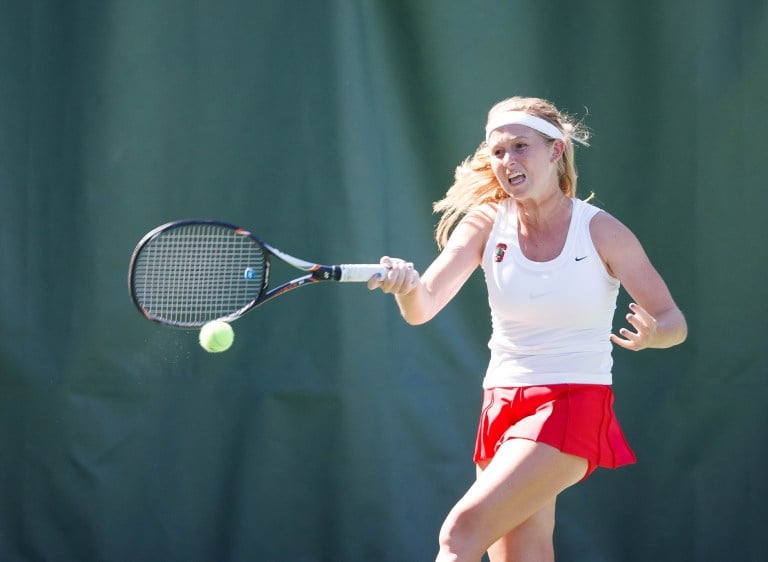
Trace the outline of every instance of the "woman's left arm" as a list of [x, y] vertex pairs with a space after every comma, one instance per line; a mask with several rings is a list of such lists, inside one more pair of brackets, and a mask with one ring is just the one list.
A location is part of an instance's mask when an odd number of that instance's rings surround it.
[[687, 324], [684, 316], [676, 304], [665, 282], [654, 267], [636, 236], [622, 223], [608, 213], [600, 212], [591, 220], [590, 229], [593, 241], [606, 266], [608, 272], [619, 280], [634, 301], [629, 306], [631, 312], [625, 316], [632, 329], [624, 327], [618, 330], [618, 334], [611, 334], [611, 340], [617, 345], [630, 350], [637, 351], [648, 348], [667, 348], [682, 343], [687, 338]]

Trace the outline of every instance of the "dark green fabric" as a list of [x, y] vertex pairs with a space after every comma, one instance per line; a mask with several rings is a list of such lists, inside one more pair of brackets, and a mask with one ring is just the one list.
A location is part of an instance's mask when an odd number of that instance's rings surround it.
[[[388, 0], [317, 2], [50, 1], [1, 3], [0, 44], [0, 559], [4, 561], [420, 561], [433, 559], [441, 519], [474, 478], [471, 456], [490, 327], [481, 272], [432, 323], [406, 327], [389, 298], [358, 285], [309, 287], [284, 297], [235, 322], [236, 344], [227, 354], [205, 355], [192, 332], [168, 330], [141, 319], [127, 297], [127, 263], [134, 245], [147, 230], [167, 220], [206, 216], [244, 225], [290, 253], [323, 262], [369, 262], [384, 254], [406, 257], [422, 270], [434, 256], [432, 204], [450, 184], [454, 167], [481, 142], [486, 109], [508, 95], [539, 95], [580, 116], [595, 133], [590, 149], [578, 148], [581, 190], [636, 231], [690, 321], [690, 341], [672, 351], [615, 352], [616, 409], [640, 463], [617, 471], [601, 471], [560, 497], [556, 546], [560, 560], [598, 561], [765, 560], [768, 556], [765, 462], [768, 458], [766, 399], [766, 197], [768, 12], [765, 2], [457, 2]], [[622, 295], [616, 323], [621, 324], [628, 298]]]

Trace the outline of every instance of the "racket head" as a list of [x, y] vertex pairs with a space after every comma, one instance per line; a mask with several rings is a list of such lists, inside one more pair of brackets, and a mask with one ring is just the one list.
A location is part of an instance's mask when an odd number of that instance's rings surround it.
[[135, 306], [148, 319], [173, 327], [195, 329], [213, 320], [230, 321], [240, 317], [255, 306], [266, 289], [269, 279], [269, 252], [261, 241], [248, 231], [232, 224], [211, 220], [182, 220], [161, 225], [145, 235], [134, 249], [129, 266], [129, 294]]

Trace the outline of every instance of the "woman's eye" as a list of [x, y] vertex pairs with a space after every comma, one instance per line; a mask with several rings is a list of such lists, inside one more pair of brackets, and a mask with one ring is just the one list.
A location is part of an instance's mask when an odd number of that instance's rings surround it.
[[515, 145], [515, 147], [516, 151], [520, 152], [524, 151], [527, 147], [527, 145], [523, 143], [519, 143]]

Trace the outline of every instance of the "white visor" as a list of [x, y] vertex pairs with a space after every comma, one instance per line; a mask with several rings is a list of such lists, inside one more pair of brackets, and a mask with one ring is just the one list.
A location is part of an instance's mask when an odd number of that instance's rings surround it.
[[491, 118], [486, 127], [486, 142], [492, 131], [504, 126], [517, 124], [529, 127], [551, 138], [562, 140], [564, 137], [563, 132], [550, 122], [534, 115], [520, 111], [508, 111], [496, 115]]

